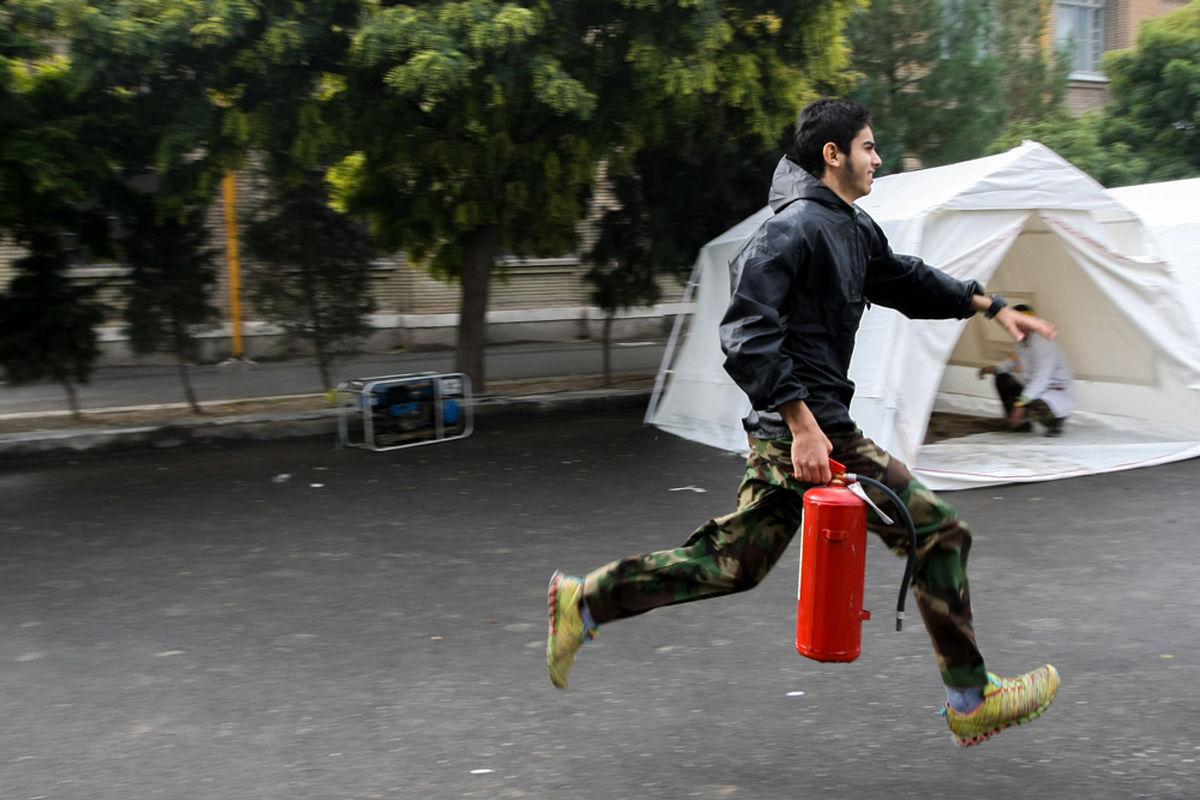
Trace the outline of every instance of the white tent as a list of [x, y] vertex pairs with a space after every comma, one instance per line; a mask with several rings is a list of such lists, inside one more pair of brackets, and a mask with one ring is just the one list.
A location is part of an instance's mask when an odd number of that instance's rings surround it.
[[[989, 381], [977, 378], [978, 367], [999, 361], [1012, 346], [998, 326], [982, 319], [911, 321], [888, 309], [874, 306], [863, 317], [850, 374], [857, 387], [851, 414], [871, 438], [907, 463], [930, 487], [944, 489], [1052, 479], [1163, 463], [1200, 455], [1200, 347], [1192, 320], [1179, 301], [1179, 289], [1165, 263], [1147, 255], [1154, 248], [1140, 220], [1090, 178], [1041, 144], [1029, 142], [1008, 152], [963, 163], [881, 178], [860, 204], [881, 224], [895, 252], [916, 254], [956, 277], [975, 279], [1014, 302], [1028, 302], [1056, 325], [1077, 379], [1078, 409], [1069, 417], [1064, 435], [1057, 439], [990, 431], [924, 445], [931, 411], [945, 411], [999, 418], [1003, 413]], [[765, 208], [707, 244], [699, 254], [693, 278], [696, 302], [686, 335], [667, 349], [661, 383], [646, 416], [649, 422], [672, 433], [732, 451], [747, 450], [740, 423], [749, 403], [723, 371], [717, 328], [728, 298], [728, 261], [771, 211]]]
[[1200, 326], [1200, 177], [1111, 189], [1110, 194], [1139, 217], [1150, 230], [1158, 247], [1158, 252], [1170, 265], [1179, 280], [1183, 294], [1183, 302]]

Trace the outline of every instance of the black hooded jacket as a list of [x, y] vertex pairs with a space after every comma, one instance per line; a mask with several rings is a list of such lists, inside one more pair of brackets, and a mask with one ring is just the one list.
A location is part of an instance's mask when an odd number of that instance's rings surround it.
[[726, 371], [750, 398], [754, 410], [742, 421], [747, 432], [760, 440], [791, 436], [777, 409], [788, 401], [804, 400], [822, 429], [852, 422], [849, 409], [855, 386], [847, 375], [862, 314], [870, 302], [893, 308], [911, 318], [939, 319], [972, 317], [971, 298], [984, 292], [978, 282], [954, 279], [916, 257], [893, 254], [881, 229], [864, 211], [848, 204], [799, 165], [784, 156], [774, 173], [769, 201], [774, 212], [731, 259], [731, 300], [719, 329]]

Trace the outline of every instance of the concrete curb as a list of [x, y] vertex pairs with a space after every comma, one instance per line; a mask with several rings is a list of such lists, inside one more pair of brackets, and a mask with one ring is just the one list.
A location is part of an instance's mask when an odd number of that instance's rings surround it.
[[[162, 424], [44, 431], [0, 435], [0, 457], [60, 453], [166, 448], [217, 440], [263, 440], [337, 435], [337, 409], [329, 409], [180, 420]], [[565, 413], [576, 414], [644, 409], [652, 391], [648, 389], [574, 390], [532, 395], [476, 397], [473, 406], [477, 429], [489, 419], [545, 413]]]

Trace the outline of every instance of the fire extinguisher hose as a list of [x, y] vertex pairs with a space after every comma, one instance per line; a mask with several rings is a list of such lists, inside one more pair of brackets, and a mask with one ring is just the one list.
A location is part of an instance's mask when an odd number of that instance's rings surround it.
[[904, 616], [904, 609], [909, 586], [914, 568], [917, 545], [917, 537], [913, 520], [906, 506], [894, 491], [882, 483], [872, 478], [851, 474], [846, 477], [878, 489], [885, 494], [899, 512], [905, 523], [909, 533], [910, 539], [905, 570], [899, 593], [897, 605], [896, 630], [901, 632]]

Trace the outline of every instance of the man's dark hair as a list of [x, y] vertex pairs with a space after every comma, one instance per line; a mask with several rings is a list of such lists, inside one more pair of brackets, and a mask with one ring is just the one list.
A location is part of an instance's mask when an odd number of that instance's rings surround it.
[[869, 109], [854, 101], [830, 98], [823, 98], [809, 103], [800, 113], [795, 127], [791, 156], [800, 166], [818, 178], [823, 177], [825, 170], [823, 147], [828, 142], [833, 142], [840, 151], [849, 154], [853, 140], [864, 127], [871, 125], [871, 115]]

